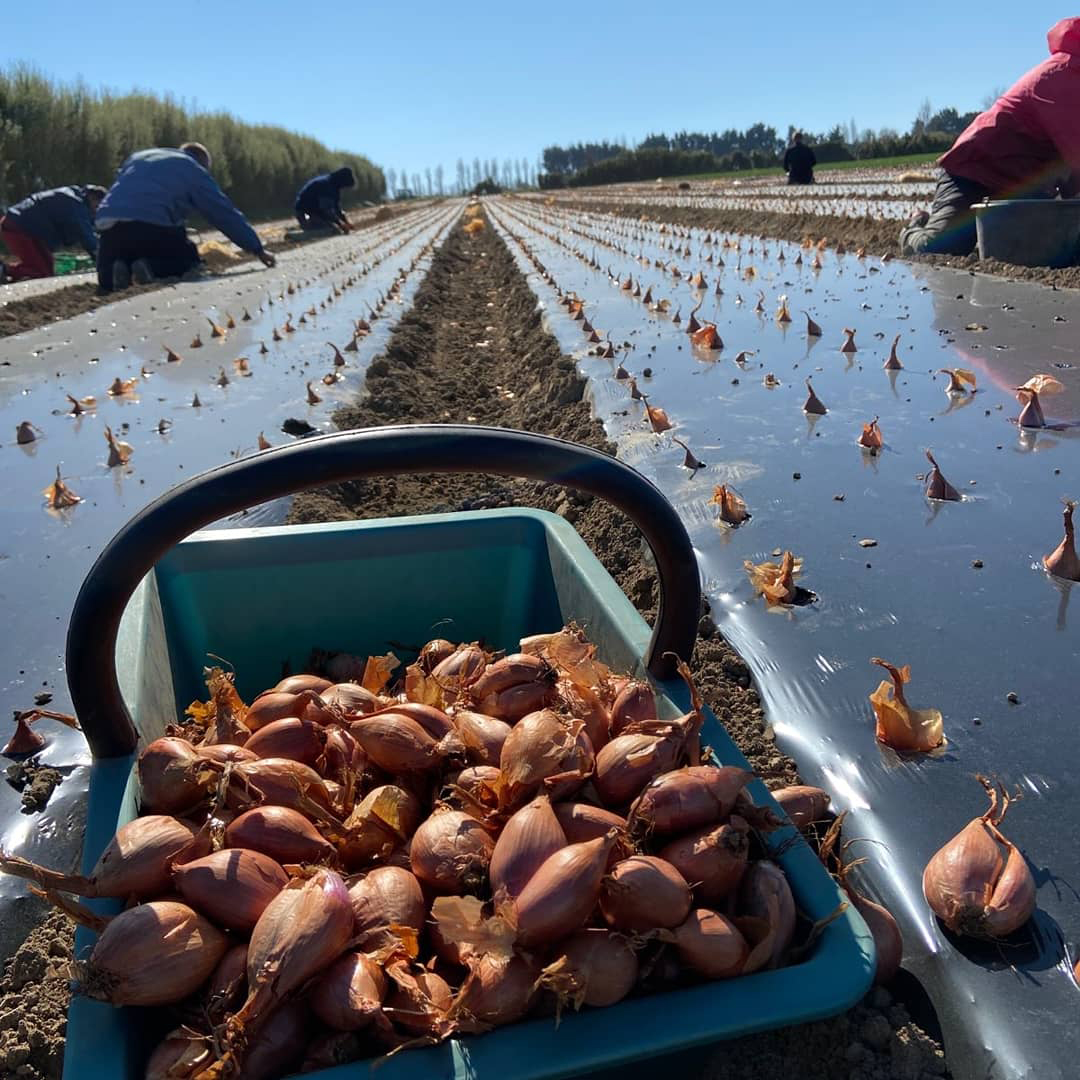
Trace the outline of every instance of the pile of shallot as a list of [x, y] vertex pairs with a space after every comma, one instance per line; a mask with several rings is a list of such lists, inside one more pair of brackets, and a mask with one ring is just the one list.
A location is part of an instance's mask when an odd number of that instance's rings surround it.
[[[711, 763], [701, 743], [702, 706], [683, 664], [694, 707], [685, 716], [661, 718], [650, 684], [611, 672], [576, 627], [521, 640], [519, 653], [496, 656], [478, 645], [431, 640], [399, 677], [396, 658], [316, 654], [322, 673], [289, 676], [245, 705], [229, 672], [207, 670], [208, 696], [140, 754], [141, 815], [121, 827], [89, 876], [68, 876], [1, 854], [0, 869], [32, 880], [32, 888], [100, 933], [93, 950], [76, 965], [81, 992], [112, 1004], [162, 1007], [171, 1030], [149, 1057], [147, 1078], [271, 1077], [328, 1066], [573, 1008], [611, 1006], [627, 996], [703, 979], [731, 978], [784, 964], [796, 947], [796, 905], [783, 872], [767, 855], [759, 833], [781, 823], [744, 793], [748, 770]], [[112, 897], [126, 902], [119, 915], [97, 916], [74, 897]]]

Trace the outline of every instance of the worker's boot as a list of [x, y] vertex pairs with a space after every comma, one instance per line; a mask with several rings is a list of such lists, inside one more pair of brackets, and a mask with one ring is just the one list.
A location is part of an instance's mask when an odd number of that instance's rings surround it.
[[131, 272], [127, 261], [118, 259], [113, 262], [112, 271], [113, 291], [122, 291], [129, 288], [131, 284]]
[[151, 284], [155, 281], [155, 276], [146, 258], [133, 261], [131, 268], [131, 277], [133, 282], [138, 285], [143, 286]]

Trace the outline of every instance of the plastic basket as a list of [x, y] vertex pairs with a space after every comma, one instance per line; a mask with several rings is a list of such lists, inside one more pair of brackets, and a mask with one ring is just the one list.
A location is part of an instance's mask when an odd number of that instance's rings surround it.
[[[674, 715], [690, 706], [683, 685], [671, 675], [664, 653], [688, 655], [696, 634], [700, 600], [699, 577], [689, 537], [664, 495], [638, 473], [604, 454], [556, 439], [486, 428], [431, 425], [384, 428], [326, 436], [266, 451], [188, 481], [146, 508], [115, 537], [90, 572], [76, 602], [68, 635], [68, 678], [75, 706], [94, 753], [84, 858], [89, 869], [117, 827], [137, 813], [136, 742], [153, 739], [203, 688], [200, 675], [209, 650], [235, 663], [242, 697], [278, 680], [283, 660], [299, 671], [314, 644], [364, 654], [386, 651], [391, 641], [420, 643], [437, 635], [513, 649], [520, 637], [577, 621], [611, 666], [653, 676], [662, 713]], [[750, 1032], [830, 1016], [854, 1004], [867, 989], [874, 969], [873, 941], [859, 915], [850, 908], [823, 930], [808, 958], [796, 966], [623, 1002], [614, 1007], [524, 1023], [371, 1062], [354, 1063], [318, 1074], [332, 1078], [533, 1080], [582, 1075]], [[637, 523], [654, 553], [663, 600], [652, 632], [573, 528], [564, 519], [542, 511], [513, 509], [291, 527], [188, 533], [229, 513], [297, 490], [354, 477], [402, 473], [481, 472], [549, 480], [606, 498]], [[112, 1008], [77, 996], [69, 1012], [65, 1080], [140, 1078], [153, 1031], [144, 1011]], [[834, 913], [843, 898], [808, 846], [798, 841], [779, 856], [802, 912], [815, 921]], [[724, 763], [746, 763], [711, 713], [703, 735]], [[772, 803], [762, 784], [750, 786], [755, 802]], [[83, 930], [75, 942], [82, 953], [93, 941]], [[773, 842], [790, 841], [795, 830], [782, 829]]]

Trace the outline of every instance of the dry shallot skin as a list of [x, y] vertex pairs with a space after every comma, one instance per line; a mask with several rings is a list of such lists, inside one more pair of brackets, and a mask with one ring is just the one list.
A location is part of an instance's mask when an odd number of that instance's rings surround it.
[[519, 941], [526, 948], [549, 944], [569, 935], [582, 927], [597, 903], [610, 852], [617, 838], [614, 833], [599, 839], [567, 846], [551, 855], [536, 872], [515, 902], [515, 913]]
[[167, 1035], [153, 1050], [146, 1064], [144, 1080], [192, 1080], [214, 1063], [215, 1057], [210, 1036], [199, 1034], [185, 1028], [179, 1028]]
[[1009, 805], [1009, 799], [1002, 788], [1002, 807], [998, 809], [998, 793], [985, 778], [979, 777], [990, 798], [990, 806], [984, 815], [971, 821], [930, 859], [923, 873], [923, 891], [929, 905], [947, 927], [955, 933], [974, 937], [991, 938], [1005, 937], [1025, 924], [1033, 913], [1036, 905], [1036, 892], [1034, 880], [1021, 853], [998, 829]]
[[474, 764], [498, 766], [502, 747], [511, 731], [510, 725], [503, 720], [468, 710], [461, 710], [454, 713], [453, 723], [465, 747], [468, 760]]
[[382, 703], [375, 694], [356, 683], [346, 682], [332, 685], [319, 692], [319, 697], [328, 707], [337, 707], [349, 714], [368, 714], [382, 707]]
[[359, 869], [380, 857], [384, 858], [396, 848], [406, 843], [424, 819], [424, 808], [420, 800], [413, 793], [395, 785], [382, 785], [371, 790], [353, 810], [344, 825], [345, 838], [338, 848], [343, 864], [350, 869]]
[[771, 795], [796, 828], [802, 830], [817, 822], [824, 820], [829, 814], [829, 805], [831, 798], [829, 793], [820, 788], [807, 785], [793, 785], [771, 791]]
[[334, 857], [334, 847], [303, 814], [291, 808], [268, 805], [253, 808], [237, 816], [226, 826], [225, 839], [227, 847], [241, 847], [261, 852], [281, 863], [319, 863]]
[[502, 897], [516, 899], [547, 858], [567, 845], [567, 838], [547, 796], [539, 796], [511, 816], [504, 826], [495, 844], [489, 870], [492, 893], [497, 900]]
[[452, 655], [455, 650], [455, 645], [445, 639], [433, 639], [423, 646], [418, 656], [418, 664], [424, 672], [430, 674], [439, 663]]
[[628, 995], [638, 981], [639, 967], [637, 955], [623, 936], [602, 928], [587, 928], [576, 933], [554, 947], [555, 959], [541, 973], [540, 983], [577, 1008], [582, 1006], [605, 1007], [616, 1004]]
[[214, 971], [229, 946], [228, 938], [209, 921], [185, 904], [173, 901], [151, 901], [124, 911], [110, 919], [93, 948], [88, 963], [80, 965], [81, 990], [88, 996], [115, 1005], [165, 1005], [180, 1001], [195, 991]]
[[692, 894], [686, 880], [672, 864], [656, 856], [636, 855], [619, 862], [603, 880], [599, 903], [604, 919], [612, 929], [628, 932], [643, 932], [660, 928], [673, 929], [686, 919], [692, 907]]
[[395, 926], [411, 928], [418, 935], [423, 931], [427, 913], [427, 907], [419, 881], [409, 870], [394, 866], [375, 867], [349, 888], [349, 898], [353, 909], [358, 945], [368, 951], [392, 943], [393, 932], [390, 928]]
[[229, 806], [248, 806], [252, 800], [252, 788], [257, 792], [256, 799], [264, 805], [277, 805], [299, 810], [305, 814], [306, 799], [325, 812], [333, 813], [332, 799], [321, 777], [310, 767], [287, 758], [260, 758], [253, 762], [244, 762], [234, 768], [227, 798]]
[[247, 944], [234, 945], [228, 949], [215, 969], [208, 986], [205, 999], [207, 1012], [212, 1022], [220, 1023], [228, 1012], [233, 1011], [242, 1001], [246, 993]]
[[268, 904], [288, 882], [289, 878], [281, 866], [267, 855], [243, 848], [226, 848], [175, 867], [173, 871], [173, 883], [186, 902], [225, 929], [246, 932], [252, 930]]
[[446, 980], [433, 971], [421, 971], [413, 975], [391, 966], [387, 968], [387, 973], [394, 983], [384, 1003], [384, 1007], [396, 1027], [415, 1035], [435, 1034], [442, 1029], [446, 1016], [453, 1003], [453, 993]]
[[778, 865], [766, 860], [752, 863], [743, 877], [739, 892], [739, 911], [743, 914], [775, 922], [771, 956], [767, 967], [779, 967], [794, 936], [796, 921], [796, 908], [794, 898], [785, 875]]
[[412, 871], [420, 882], [437, 892], [451, 894], [476, 893], [487, 881], [488, 869], [494, 848], [494, 842], [489, 832], [479, 821], [462, 811], [441, 808], [434, 813], [416, 829], [410, 847], [410, 862]]
[[627, 828], [627, 820], [619, 815], [603, 808], [580, 802], [562, 802], [554, 804], [554, 812], [566, 836], [567, 843], [573, 844], [606, 836], [613, 828], [624, 833]]
[[217, 743], [196, 747], [197, 752], [200, 758], [222, 764], [248, 762], [258, 760], [258, 755], [238, 745], [223, 743]]
[[507, 806], [519, 806], [543, 790], [554, 800], [569, 797], [583, 786], [594, 768], [595, 756], [581, 721], [567, 720], [547, 708], [526, 715], [512, 727], [500, 753], [500, 766], [503, 776], [503, 797]]
[[718, 822], [730, 814], [740, 793], [753, 776], [751, 771], [735, 766], [718, 766], [705, 765], [687, 767], [661, 774], [648, 784], [631, 808], [629, 818], [632, 828], [652, 834], [669, 835], [688, 831]]
[[708, 909], [700, 908], [692, 911], [686, 920], [673, 932], [675, 944], [682, 962], [691, 969], [710, 978], [728, 978], [741, 974], [750, 953], [748, 944], [734, 924], [723, 915]]
[[205, 797], [208, 787], [199, 777], [199, 768], [203, 761], [193, 745], [186, 740], [174, 737], [162, 737], [148, 744], [139, 755], [137, 768], [140, 784], [140, 808], [143, 813], [158, 814], [176, 814], [190, 810]]
[[386, 978], [378, 962], [362, 952], [350, 952], [339, 957], [315, 982], [307, 998], [315, 1016], [328, 1026], [341, 1031], [359, 1030], [368, 1026], [379, 1011], [387, 990]]
[[611, 716], [609, 710], [599, 694], [588, 688], [577, 685], [568, 677], [560, 677], [556, 685], [556, 696], [562, 710], [570, 716], [583, 722], [586, 734], [595, 753], [610, 739]]

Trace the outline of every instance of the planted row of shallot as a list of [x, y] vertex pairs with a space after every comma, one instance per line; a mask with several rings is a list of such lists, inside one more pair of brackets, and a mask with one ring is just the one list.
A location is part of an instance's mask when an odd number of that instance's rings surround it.
[[[780, 866], [767, 859], [761, 833], [780, 823], [746, 796], [747, 770], [702, 759], [702, 704], [682, 664], [693, 707], [683, 716], [663, 718], [650, 684], [611, 672], [576, 628], [522, 640], [520, 653], [499, 657], [477, 645], [432, 641], [393, 684], [395, 657], [320, 656], [323, 673], [289, 676], [245, 705], [229, 673], [207, 670], [208, 698], [142, 751], [138, 763], [142, 815], [121, 826], [90, 875], [63, 875], [12, 856], [0, 856], [0, 869], [34, 881], [34, 889], [100, 933], [92, 952], [77, 965], [82, 992], [113, 1004], [165, 1007], [175, 1028], [150, 1057], [148, 1077], [272, 1076], [377, 1054], [413, 1042], [484, 1030], [564, 1007], [609, 1006], [631, 995], [696, 980], [734, 977], [785, 964], [799, 944], [795, 901]], [[128, 907], [112, 917], [96, 915], [72, 897], [124, 899]], [[805, 810], [816, 821], [824, 806]]]

